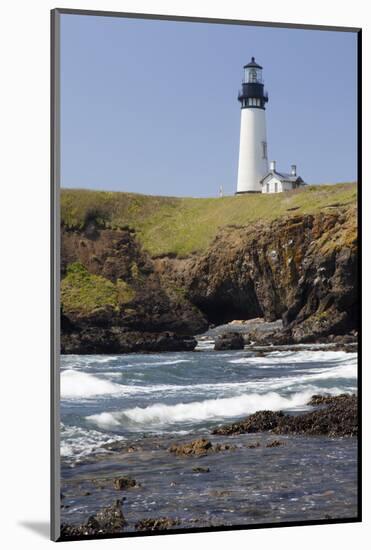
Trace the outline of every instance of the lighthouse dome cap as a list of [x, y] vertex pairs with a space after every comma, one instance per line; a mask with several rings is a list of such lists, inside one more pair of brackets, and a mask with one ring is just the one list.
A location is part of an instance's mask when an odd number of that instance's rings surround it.
[[244, 68], [253, 68], [262, 69], [262, 66], [261, 66], [255, 62], [255, 57], [252, 57], [251, 60], [251, 62], [245, 65]]

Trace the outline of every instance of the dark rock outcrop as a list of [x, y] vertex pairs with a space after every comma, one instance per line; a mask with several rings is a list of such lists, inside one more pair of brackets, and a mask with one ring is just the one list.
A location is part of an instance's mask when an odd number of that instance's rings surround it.
[[258, 411], [241, 421], [215, 428], [212, 432], [213, 434], [224, 435], [229, 435], [247, 433], [255, 433], [275, 430], [285, 416], [282, 412], [264, 411]]
[[76, 525], [62, 524], [61, 527], [61, 538], [77, 537], [81, 537], [89, 535], [109, 534], [122, 531], [126, 523], [122, 510], [122, 500], [117, 500], [112, 505], [101, 509], [94, 515], [90, 516], [86, 523]]
[[317, 409], [307, 413], [296, 415], [283, 414], [282, 412], [260, 411], [239, 422], [215, 428], [212, 433], [222, 435], [229, 435], [246, 433], [269, 432], [276, 434], [313, 435], [323, 435], [334, 437], [357, 436], [358, 429], [357, 396], [344, 394], [343, 395], [332, 397], [313, 396], [309, 404], [316, 405], [322, 405]]
[[244, 348], [245, 343], [242, 334], [235, 332], [228, 332], [218, 336], [215, 342], [214, 349], [218, 351], [227, 350], [239, 350]]
[[113, 484], [115, 489], [120, 490], [128, 489], [132, 488], [136, 488], [140, 487], [140, 484], [134, 479], [125, 476], [114, 479], [115, 480]]
[[153, 333], [141, 332], [126, 332], [123, 328], [119, 327], [106, 328], [93, 326], [91, 327], [82, 327], [74, 332], [67, 334], [63, 333], [61, 339], [62, 353], [83, 353], [87, 354], [106, 353], [158, 352], [175, 351], [191, 351], [196, 347], [197, 343], [196, 339], [190, 336], [183, 336], [170, 332]]
[[180, 524], [180, 520], [166, 517], [162, 517], [160, 518], [150, 518], [144, 519], [136, 523], [135, 528], [138, 531], [156, 531], [167, 530], [171, 528]]

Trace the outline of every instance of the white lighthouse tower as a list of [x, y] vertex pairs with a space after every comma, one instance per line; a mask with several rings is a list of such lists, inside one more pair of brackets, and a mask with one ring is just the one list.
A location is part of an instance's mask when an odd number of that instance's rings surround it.
[[264, 91], [264, 86], [262, 76], [262, 67], [255, 62], [255, 58], [251, 57], [251, 62], [244, 66], [244, 77], [241, 91], [239, 92], [238, 99], [241, 104], [241, 118], [237, 194], [262, 192], [261, 180], [265, 177], [268, 172], [267, 145], [265, 111], [265, 105], [268, 101], [268, 96]]

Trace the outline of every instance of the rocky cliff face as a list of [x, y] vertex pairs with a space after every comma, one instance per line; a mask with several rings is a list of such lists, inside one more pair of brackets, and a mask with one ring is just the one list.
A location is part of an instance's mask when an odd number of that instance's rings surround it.
[[80, 231], [68, 231], [62, 228], [61, 241], [61, 261], [62, 353], [94, 353], [125, 352], [145, 350], [152, 351], [160, 351], [184, 349], [193, 349], [196, 342], [186, 337], [206, 330], [208, 324], [204, 314], [185, 297], [184, 290], [169, 282], [164, 285], [150, 258], [143, 250], [131, 229], [123, 230], [101, 229], [90, 223], [86, 228]]
[[213, 323], [220, 324], [235, 319], [246, 319], [263, 316], [270, 321], [282, 318], [286, 332], [285, 337], [294, 341], [312, 341], [331, 334], [341, 334], [357, 329], [357, 244], [356, 211], [353, 207], [340, 209], [335, 207], [314, 215], [291, 216], [271, 223], [258, 223], [248, 227], [228, 227], [223, 230], [203, 255], [185, 260], [162, 259], [157, 261], [157, 270], [186, 289], [186, 295], [206, 316]]
[[284, 338], [294, 342], [318, 340], [332, 334], [343, 334], [357, 329], [357, 234], [355, 205], [340, 207], [334, 206], [313, 215], [291, 215], [272, 222], [257, 223], [248, 226], [223, 228], [206, 251], [183, 259], [166, 257], [154, 259], [144, 252], [132, 230], [101, 229], [91, 222], [82, 230], [62, 230], [62, 351], [67, 352], [97, 352], [112, 349], [116, 352], [137, 351], [141, 334], [146, 333], [149, 345], [143, 349], [192, 349], [188, 336], [205, 331], [209, 323], [224, 323], [234, 319], [247, 319], [264, 316], [267, 321], [283, 318], [285, 330]]

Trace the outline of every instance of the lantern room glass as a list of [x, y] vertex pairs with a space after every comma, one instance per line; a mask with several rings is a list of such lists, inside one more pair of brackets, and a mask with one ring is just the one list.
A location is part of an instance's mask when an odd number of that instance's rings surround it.
[[261, 83], [263, 82], [262, 77], [262, 70], [258, 68], [254, 67], [246, 67], [244, 70], [244, 82], [247, 83]]

